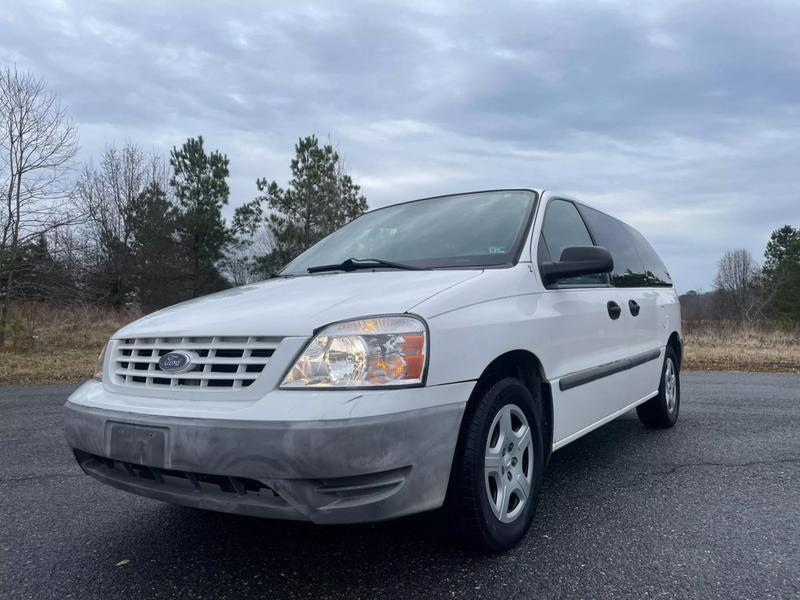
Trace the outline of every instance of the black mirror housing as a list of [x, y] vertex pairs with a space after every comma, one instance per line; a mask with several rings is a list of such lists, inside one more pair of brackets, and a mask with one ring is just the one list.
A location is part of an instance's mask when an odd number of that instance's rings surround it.
[[609, 251], [605, 248], [597, 246], [571, 246], [563, 250], [559, 261], [542, 263], [541, 268], [542, 276], [545, 284], [551, 284], [563, 279], [574, 277], [609, 273], [613, 271], [613, 259]]

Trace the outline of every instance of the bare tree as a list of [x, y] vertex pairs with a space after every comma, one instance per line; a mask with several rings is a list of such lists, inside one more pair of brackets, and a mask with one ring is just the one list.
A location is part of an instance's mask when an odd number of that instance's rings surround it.
[[85, 217], [85, 234], [89, 247], [86, 258], [89, 269], [90, 286], [94, 299], [118, 306], [129, 300], [134, 287], [135, 267], [132, 263], [135, 209], [136, 204], [143, 190], [152, 183], [158, 184], [161, 189], [167, 189], [168, 175], [165, 161], [156, 154], [148, 156], [136, 145], [127, 142], [121, 147], [107, 145], [98, 165], [88, 164], [83, 167], [75, 188], [76, 203], [81, 209]]
[[48, 297], [54, 299], [58, 302], [74, 304], [83, 304], [86, 300], [82, 284], [85, 278], [85, 260], [88, 253], [88, 244], [82, 230], [76, 227], [69, 226], [53, 230], [48, 237], [48, 251], [53, 260], [60, 266], [62, 273], [62, 281], [48, 281], [45, 286]]
[[737, 249], [726, 252], [718, 263], [718, 272], [716, 276], [714, 286], [722, 300], [723, 308], [731, 312], [739, 319], [745, 321], [752, 321], [762, 316], [765, 301], [762, 296], [761, 274], [760, 267], [748, 250], [744, 249]]
[[26, 244], [69, 222], [73, 218], [68, 209], [68, 184], [66, 175], [77, 150], [77, 134], [75, 126], [66, 116], [55, 94], [47, 88], [44, 80], [12, 67], [0, 68], [0, 182], [2, 186], [2, 207], [0, 211], [0, 279], [3, 287], [2, 306], [0, 310], [0, 349], [3, 345], [15, 290], [15, 275], [21, 250]]
[[231, 282], [235, 287], [255, 282], [264, 278], [265, 274], [259, 267], [258, 257], [268, 255], [274, 247], [272, 235], [268, 227], [261, 227], [251, 235], [240, 239], [229, 248], [221, 263], [221, 271]]
[[220, 264], [220, 272], [229, 279], [234, 286], [238, 286], [245, 285], [252, 282], [252, 252], [249, 246], [242, 244], [232, 244], [226, 252]]

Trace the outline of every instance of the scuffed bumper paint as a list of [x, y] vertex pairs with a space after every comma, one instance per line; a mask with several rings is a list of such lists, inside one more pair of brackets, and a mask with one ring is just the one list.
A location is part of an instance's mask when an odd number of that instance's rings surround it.
[[[443, 503], [466, 399], [461, 402], [384, 415], [350, 419], [309, 421], [248, 421], [155, 415], [109, 410], [68, 402], [65, 407], [65, 436], [85, 472], [114, 487], [159, 500], [207, 509], [274, 518], [308, 520], [319, 523], [348, 523], [378, 521], [436, 508]], [[267, 488], [253, 490], [248, 481], [258, 482]]]

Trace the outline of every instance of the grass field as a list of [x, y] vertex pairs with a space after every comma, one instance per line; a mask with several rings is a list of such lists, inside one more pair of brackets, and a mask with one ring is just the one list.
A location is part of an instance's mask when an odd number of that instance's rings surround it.
[[[109, 336], [126, 323], [141, 315], [135, 310], [104, 310], [88, 307], [56, 307], [34, 304], [17, 307], [10, 337], [0, 355], [0, 384], [34, 384], [80, 382], [91, 377], [98, 353]], [[786, 329], [764, 326], [759, 327], [707, 322], [685, 325], [685, 352], [684, 369], [696, 370], [800, 372], [800, 328]]]
[[101, 309], [75, 306], [59, 307], [32, 304], [16, 307], [11, 330], [11, 339], [7, 339], [5, 348], [0, 353], [0, 384], [77, 383], [91, 378], [102, 345], [118, 328], [140, 316], [138, 311]]
[[740, 371], [784, 372], [800, 372], [800, 326], [780, 328], [766, 324], [760, 325], [751, 325], [716, 323], [692, 323], [684, 328], [685, 358], [685, 368], [693, 370]]

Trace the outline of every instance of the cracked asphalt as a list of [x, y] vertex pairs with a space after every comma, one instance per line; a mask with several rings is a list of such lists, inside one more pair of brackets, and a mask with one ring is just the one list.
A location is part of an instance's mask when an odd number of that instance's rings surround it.
[[521, 546], [503, 556], [473, 556], [450, 542], [439, 512], [371, 526], [327, 527], [200, 512], [133, 496], [104, 486], [80, 473], [63, 441], [61, 407], [72, 386], [0, 387], [0, 598], [392, 598], [800, 598], [800, 375], [689, 373], [684, 374], [681, 416], [674, 430], [646, 431], [631, 412], [554, 454], [534, 525]]

